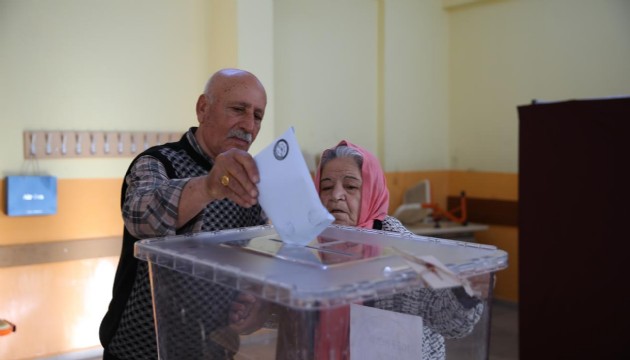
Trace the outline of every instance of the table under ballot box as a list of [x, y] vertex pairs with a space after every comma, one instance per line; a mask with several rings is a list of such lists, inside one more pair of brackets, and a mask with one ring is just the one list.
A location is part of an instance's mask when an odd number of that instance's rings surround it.
[[492, 290], [495, 272], [507, 267], [507, 253], [493, 246], [332, 225], [306, 246], [283, 243], [272, 225], [143, 240], [136, 243], [135, 256], [149, 264], [159, 355], [161, 360], [190, 359], [419, 359], [446, 353], [448, 359], [486, 359], [488, 355]]

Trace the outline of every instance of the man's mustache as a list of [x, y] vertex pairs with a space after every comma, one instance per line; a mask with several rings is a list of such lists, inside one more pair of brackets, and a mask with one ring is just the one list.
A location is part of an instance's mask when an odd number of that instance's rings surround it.
[[243, 129], [233, 129], [229, 131], [228, 136], [229, 138], [234, 137], [247, 142], [251, 144], [253, 140], [253, 136], [252, 134], [242, 130]]

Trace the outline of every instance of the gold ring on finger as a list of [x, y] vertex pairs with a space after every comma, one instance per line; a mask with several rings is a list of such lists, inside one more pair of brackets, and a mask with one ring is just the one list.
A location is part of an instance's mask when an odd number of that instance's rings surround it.
[[228, 186], [230, 181], [230, 179], [227, 175], [223, 175], [220, 179], [221, 184], [224, 186]]

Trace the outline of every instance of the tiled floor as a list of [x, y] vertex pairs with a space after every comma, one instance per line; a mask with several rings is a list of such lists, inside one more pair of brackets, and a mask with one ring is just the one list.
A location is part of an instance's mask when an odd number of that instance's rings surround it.
[[518, 305], [513, 303], [509, 303], [497, 301], [493, 303], [491, 323], [490, 346], [490, 360], [518, 360]]
[[[495, 301], [491, 307], [487, 307], [486, 310], [491, 310], [491, 313], [485, 312], [476, 327], [470, 334], [463, 338], [446, 339], [446, 356], [447, 360], [466, 360], [473, 359], [496, 360], [518, 360], [518, 329], [517, 325], [518, 315], [518, 309], [515, 304]], [[480, 326], [483, 322], [490, 320], [490, 327]]]

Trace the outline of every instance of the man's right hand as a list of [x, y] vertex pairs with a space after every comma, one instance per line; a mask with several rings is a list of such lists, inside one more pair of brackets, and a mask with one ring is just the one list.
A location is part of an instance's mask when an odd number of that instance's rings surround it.
[[245, 151], [234, 148], [222, 153], [215, 158], [215, 162], [211, 170], [205, 178], [205, 186], [212, 199], [221, 199], [228, 198], [240, 206], [248, 208], [257, 204], [258, 191], [256, 185], [259, 180], [259, 173], [255, 162], [252, 156]]

